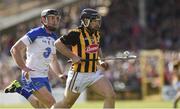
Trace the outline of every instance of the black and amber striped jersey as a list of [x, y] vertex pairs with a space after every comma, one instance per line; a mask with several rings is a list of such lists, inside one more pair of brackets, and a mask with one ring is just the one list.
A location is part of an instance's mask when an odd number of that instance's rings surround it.
[[75, 72], [83, 72], [87, 73], [94, 72], [97, 70], [97, 64], [98, 52], [100, 45], [100, 33], [99, 31], [92, 33], [90, 33], [87, 29], [83, 27], [78, 27], [80, 28], [70, 30], [67, 35], [60, 37], [60, 40], [66, 45], [70, 45], [71, 47], [72, 52], [77, 55], [83, 59], [88, 60], [94, 60], [92, 61], [82, 61], [81, 63], [77, 64], [72, 64], [72, 68], [71, 69]]

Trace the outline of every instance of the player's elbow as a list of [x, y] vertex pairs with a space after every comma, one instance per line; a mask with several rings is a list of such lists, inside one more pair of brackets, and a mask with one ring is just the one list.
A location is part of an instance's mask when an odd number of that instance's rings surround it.
[[58, 44], [58, 40], [57, 39], [54, 43], [54, 44], [57, 49]]
[[13, 46], [10, 50], [11, 55], [14, 55], [18, 49], [16, 46]]
[[58, 38], [58, 40], [56, 40], [54, 44], [56, 48], [60, 47], [61, 42]]
[[56, 40], [54, 44], [57, 49], [61, 51], [63, 49], [64, 45], [61, 41], [62, 40]]
[[11, 56], [13, 54], [14, 54], [15, 49], [14, 46], [10, 49]]

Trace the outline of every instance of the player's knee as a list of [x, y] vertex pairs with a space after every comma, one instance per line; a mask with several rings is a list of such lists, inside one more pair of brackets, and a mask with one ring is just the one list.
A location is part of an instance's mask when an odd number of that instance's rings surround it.
[[106, 93], [104, 97], [106, 98], [104, 99], [111, 99], [111, 100], [115, 99], [116, 95], [114, 91], [110, 91], [112, 92]]
[[56, 102], [54, 99], [47, 99], [46, 102], [47, 107], [49, 108], [53, 106]]
[[68, 100], [64, 101], [64, 106], [65, 104], [66, 108], [71, 108], [74, 103], [74, 102], [71, 101], [71, 100]]
[[73, 104], [74, 103], [68, 102], [65, 103], [66, 107], [67, 108], [71, 108]]

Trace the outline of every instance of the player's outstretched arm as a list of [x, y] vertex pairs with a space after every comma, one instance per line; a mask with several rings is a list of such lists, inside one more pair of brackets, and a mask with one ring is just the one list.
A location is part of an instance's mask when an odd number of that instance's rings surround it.
[[[104, 61], [100, 60], [99, 60], [99, 65], [105, 69], [103, 70], [107, 70], [109, 67], [108, 63]], [[100, 47], [98, 52], [99, 56], [100, 59], [103, 58], [104, 58], [101, 48]]]
[[25, 53], [24, 51], [25, 51], [26, 46], [23, 42], [19, 40], [19, 41], [16, 42], [13, 46], [10, 51], [13, 58], [18, 66], [22, 69], [26, 67], [25, 65], [25, 61], [23, 57], [24, 57]]
[[65, 45], [61, 42], [62, 41], [58, 39], [57, 41], [56, 39], [55, 45], [58, 51], [65, 56], [71, 59], [72, 59], [73, 64], [74, 63], [77, 63], [81, 61], [80, 59], [81, 58], [77, 56], [71, 52], [69, 48], [65, 47], [67, 46]]
[[50, 66], [53, 71], [54, 72], [58, 75], [63, 74], [63, 72], [58, 61], [56, 54], [53, 54], [51, 64], [50, 62]]
[[53, 72], [57, 75], [58, 75], [58, 76], [61, 80], [62, 82], [66, 81], [67, 77], [67, 75], [63, 73], [63, 72], [62, 68], [61, 68], [56, 55], [57, 54], [53, 54], [53, 56], [52, 60], [50, 64], [50, 66]]

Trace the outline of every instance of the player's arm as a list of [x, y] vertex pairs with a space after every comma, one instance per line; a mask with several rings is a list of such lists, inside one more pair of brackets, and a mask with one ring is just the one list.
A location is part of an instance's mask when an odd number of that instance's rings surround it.
[[55, 74], [60, 78], [62, 83], [66, 83], [65, 82], [67, 78], [67, 75], [63, 73], [61, 67], [60, 69], [60, 65], [57, 58], [56, 54], [53, 54], [53, 56], [52, 60], [50, 64], [50, 67]]
[[[108, 63], [103, 60], [104, 61], [100, 60], [98, 62], [98, 64], [106, 70], [109, 68], [109, 67]], [[98, 51], [99, 57], [97, 57], [101, 59], [102, 58], [104, 58], [101, 48], [100, 47]]]
[[98, 42], [99, 46], [98, 53], [98, 58], [99, 60], [98, 63], [100, 66], [103, 61], [99, 59], [103, 58], [104, 58], [101, 47], [102, 45], [102, 37], [101, 36], [102, 36], [100, 32], [97, 33], [100, 35], [100, 37], [97, 37], [98, 40], [99, 38]]
[[13, 46], [10, 51], [12, 56], [16, 63], [19, 67], [20, 68], [22, 69], [26, 67], [24, 58], [25, 52], [24, 53], [26, 46], [21, 40], [18, 40]]
[[71, 59], [76, 55], [74, 54], [73, 54], [69, 48], [63, 43], [62, 42], [62, 41], [58, 39], [55, 43], [55, 45], [58, 51], [65, 56]]
[[79, 35], [81, 33], [77, 32], [70, 32], [70, 33], [61, 37], [57, 40], [55, 42], [55, 46], [60, 53], [69, 58], [73, 60], [71, 61], [74, 63], [80, 62], [80, 57], [76, 56], [66, 45], [69, 45], [73, 46], [77, 44], [77, 39], [78, 41]]
[[26, 73], [28, 73], [30, 71], [35, 71], [31, 69], [26, 66], [24, 58], [25, 54], [26, 47], [30, 44], [29, 39], [30, 38], [26, 35], [24, 36], [16, 42], [13, 46], [10, 51], [13, 58], [16, 63], [20, 69], [21, 69]]
[[100, 58], [104, 58], [101, 48], [99, 48], [98, 53]]
[[53, 72], [54, 72], [58, 75], [62, 75], [63, 73], [61, 67], [60, 69], [60, 65], [57, 58], [56, 54], [53, 54], [51, 64], [50, 62], [50, 66]]

